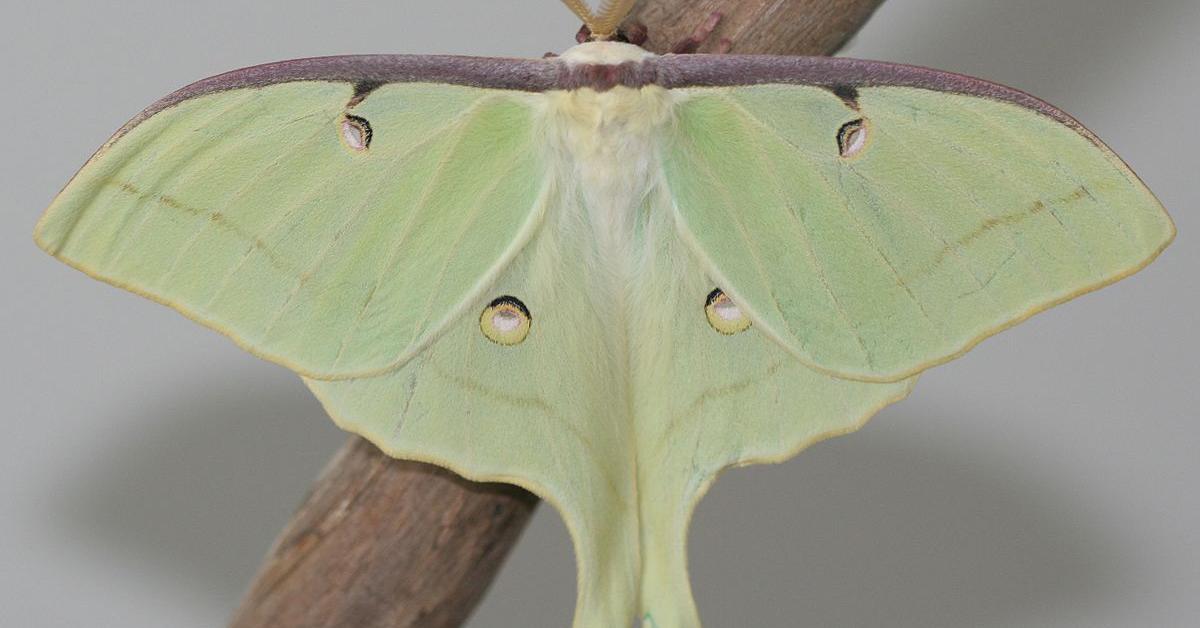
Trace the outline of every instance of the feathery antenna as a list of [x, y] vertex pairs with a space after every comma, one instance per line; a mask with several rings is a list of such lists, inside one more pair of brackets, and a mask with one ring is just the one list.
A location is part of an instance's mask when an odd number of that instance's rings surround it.
[[614, 36], [620, 24], [631, 10], [637, 0], [606, 0], [601, 4], [597, 13], [593, 12], [585, 0], [562, 0], [565, 5], [583, 21], [591, 33], [593, 39], [605, 40]]

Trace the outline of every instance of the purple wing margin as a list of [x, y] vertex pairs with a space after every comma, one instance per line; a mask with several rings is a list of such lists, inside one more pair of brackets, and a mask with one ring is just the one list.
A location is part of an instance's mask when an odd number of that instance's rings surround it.
[[330, 81], [351, 83], [364, 93], [382, 84], [402, 82], [428, 82], [534, 92], [588, 88], [602, 91], [618, 86], [634, 88], [656, 85], [666, 88], [711, 87], [774, 84], [813, 85], [847, 93], [862, 87], [900, 86], [971, 95], [1016, 104], [1042, 113], [1094, 139], [1091, 133], [1072, 117], [1045, 102], [1022, 91], [964, 75], [908, 65], [845, 58], [748, 55], [666, 55], [618, 65], [569, 64], [557, 58], [529, 59], [428, 55], [357, 55], [300, 59], [248, 67], [198, 81], [164, 97], [139, 114], [118, 132], [117, 137], [147, 118], [186, 99], [224, 90], [259, 87], [295, 81]]

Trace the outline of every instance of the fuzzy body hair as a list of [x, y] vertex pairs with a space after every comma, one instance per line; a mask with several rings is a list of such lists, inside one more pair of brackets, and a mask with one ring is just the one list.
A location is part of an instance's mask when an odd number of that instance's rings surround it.
[[[561, 190], [561, 215], [551, 221], [572, 234], [564, 233], [563, 242], [577, 242], [599, 280], [592, 295], [597, 309], [611, 313], [613, 346], [617, 362], [633, 368], [630, 343], [641, 347], [654, 344], [628, 335], [629, 329], [645, 329], [649, 321], [631, 320], [662, 309], [630, 307], [654, 297], [643, 289], [650, 274], [662, 266], [656, 242], [671, 229], [670, 215], [649, 208], [663, 205], [649, 202], [662, 186], [660, 161], [663, 131], [671, 122], [674, 96], [666, 89], [652, 85], [639, 88], [618, 87], [600, 92], [589, 88], [546, 92], [542, 119], [547, 148], [555, 153], [548, 161], [563, 169], [555, 179], [570, 187]], [[652, 54], [629, 44], [593, 42], [574, 47], [562, 56], [569, 63], [616, 65], [646, 58]]]

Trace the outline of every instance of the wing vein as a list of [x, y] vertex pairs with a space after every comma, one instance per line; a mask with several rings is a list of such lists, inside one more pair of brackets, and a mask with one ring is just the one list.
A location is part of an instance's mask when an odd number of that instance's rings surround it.
[[[910, 153], [912, 163], [917, 163], [934, 177], [942, 181], [947, 185], [952, 185], [957, 189], [959, 194], [964, 196], [971, 201], [971, 205], [978, 217], [980, 226], [985, 225], [995, 217], [984, 208], [978, 197], [973, 190], [963, 184], [957, 179], [947, 176], [930, 164], [928, 159], [921, 159], [907, 143], [897, 143]], [[999, 230], [1008, 241], [1014, 253], [1020, 251], [1026, 260], [1032, 261], [1028, 254], [1010, 231], [1006, 229]], [[1048, 285], [1047, 279], [1036, 264], [1028, 263], [1028, 267], [1044, 284]], [[942, 238], [946, 251], [952, 254], [956, 254], [951, 248], [962, 249], [961, 241], [952, 244], [947, 242]], [[902, 118], [898, 117], [890, 121], [907, 125], [912, 129], [915, 125], [906, 123]], [[988, 283], [994, 278], [995, 273], [984, 283]], [[977, 283], [981, 280], [971, 272]], [[991, 301], [997, 302], [993, 296], [989, 294]], [[953, 146], [958, 147], [957, 143], [952, 142]]]
[[[771, 298], [772, 304], [783, 320], [787, 319], [771, 287], [771, 281], [744, 225], [736, 216], [735, 212], [731, 208], [736, 204], [727, 183], [714, 171], [712, 165], [706, 160], [700, 160], [694, 139], [689, 136], [688, 140], [693, 145], [692, 158], [693, 162], [702, 167], [708, 175], [708, 180], [717, 184], [726, 203], [721, 205], [729, 219], [736, 227], [757, 272]], [[792, 335], [801, 343], [801, 347], [807, 351], [805, 340]], [[723, 290], [730, 288], [722, 286]]]
[[[118, 248], [110, 253], [111, 258], [105, 261], [107, 266], [116, 266], [138, 238], [144, 227], [155, 213], [152, 202], [141, 214], [140, 218]], [[157, 190], [149, 194], [154, 198], [158, 198], [163, 188], [162, 183], [173, 178], [187, 167], [196, 165], [194, 159], [199, 156], [218, 146], [210, 143], [200, 143], [193, 154], [159, 176], [155, 184], [141, 187], [148, 190]], [[238, 100], [205, 120], [194, 132], [212, 123], [243, 104], [243, 100]], [[156, 159], [145, 159], [142, 166], [136, 173], [126, 179], [131, 182], [147, 170], [159, 162], [160, 157]], [[246, 116], [235, 126], [225, 132], [233, 132], [253, 122], [253, 116]], [[126, 231], [128, 223], [131, 218], [132, 211], [127, 211], [122, 220], [122, 225], [114, 233], [122, 233]], [[186, 147], [193, 145], [186, 142], [178, 141], [171, 148]]]
[[387, 256], [381, 265], [368, 293], [354, 319], [343, 338], [333, 364], [338, 364], [350, 339], [360, 328], [362, 320], [377, 294], [389, 269], [395, 261], [412, 231], [418, 215], [422, 213], [440, 178], [444, 175], [447, 164], [463, 141], [466, 127], [469, 122], [466, 118], [477, 114], [483, 103], [492, 102], [496, 98], [484, 98], [474, 103], [455, 118], [455, 135], [452, 143], [442, 154], [433, 173], [422, 188], [421, 193], [411, 212], [407, 216], [395, 241], [390, 248]]
[[[896, 283], [908, 296], [924, 319], [944, 340], [948, 340], [942, 327], [933, 320], [922, 301], [912, 292], [911, 287], [907, 285], [895, 266], [879, 245], [867, 232], [865, 227], [843, 194], [839, 194], [840, 183], [836, 185], [819, 169], [814, 169], [830, 188], [831, 196], [839, 200], [839, 204], [854, 224], [859, 235], [876, 253], [893, 277]], [[802, 153], [816, 154], [812, 151], [806, 150], [788, 140], [735, 100], [725, 96], [726, 101], [783, 143]]]
[[[255, 241], [246, 250], [237, 263], [231, 267], [218, 284], [216, 290], [204, 306], [209, 307], [227, 288], [230, 282], [260, 246], [265, 246], [267, 239], [273, 236], [277, 229], [325, 188], [318, 185], [312, 185], [304, 195], [296, 199], [287, 210], [280, 213], [259, 235]], [[434, 129], [419, 141], [406, 149], [395, 158], [394, 166], [402, 165], [421, 148], [440, 137], [442, 133], [456, 124], [461, 116], [465, 114], [467, 109], [461, 114]]]
[[759, 156], [759, 161], [769, 173], [775, 190], [784, 202], [788, 214], [796, 224], [811, 265], [820, 283], [834, 305], [837, 312], [854, 336], [865, 360], [870, 366], [873, 359], [857, 326], [850, 318], [844, 304], [830, 285], [824, 265], [816, 251], [809, 226], [797, 213], [795, 207], [784, 190], [778, 169], [774, 163], [765, 157], [761, 140], [754, 134], [748, 133], [753, 139], [754, 145], [761, 150], [753, 151]]
[[[485, 202], [496, 190], [503, 181], [505, 176], [514, 171], [520, 164], [520, 158], [510, 160], [500, 176], [496, 176], [480, 194], [470, 210], [470, 214], [462, 227], [458, 232], [453, 243], [445, 249], [450, 252], [455, 252], [467, 234], [478, 220]], [[442, 286], [442, 280], [454, 257], [450, 253], [444, 257], [434, 284], [436, 286]], [[432, 293], [426, 303], [419, 328], [425, 327], [433, 310], [434, 297]], [[531, 144], [527, 143], [522, 146], [531, 148]], [[514, 151], [519, 155], [521, 151]]]
[[[218, 214], [225, 213], [232, 207], [262, 179], [266, 174], [279, 166], [286, 158], [295, 153], [294, 149], [287, 152], [281, 151], [277, 157], [261, 168], [234, 191], [222, 204], [219, 209], [213, 210]], [[193, 233], [186, 243], [181, 246], [164, 272], [154, 282], [161, 284], [169, 279], [177, 269], [180, 263], [202, 235], [214, 222], [209, 220]], [[319, 127], [315, 132], [298, 144], [297, 148], [307, 147], [315, 140], [328, 131], [323, 127]]]
[[[1070, 180], [1078, 189], [1089, 190], [1086, 182], [1055, 157], [1055, 153], [1050, 152], [1047, 147], [1030, 142], [1028, 138], [998, 125], [986, 115], [976, 115], [992, 128], [996, 129], [1017, 141], [1032, 151], [1046, 156], [1048, 161], [1064, 178]], [[1119, 229], [1128, 242], [1136, 248], [1136, 240], [1116, 212], [1101, 212]], [[1087, 195], [1101, 210], [1105, 208], [1095, 197], [1088, 193]], [[1129, 178], [1124, 176], [1124, 170], [1119, 168], [1118, 170], [1128, 182]], [[1091, 258], [1090, 250], [1086, 253]], [[971, 109], [978, 114], [977, 109]]]

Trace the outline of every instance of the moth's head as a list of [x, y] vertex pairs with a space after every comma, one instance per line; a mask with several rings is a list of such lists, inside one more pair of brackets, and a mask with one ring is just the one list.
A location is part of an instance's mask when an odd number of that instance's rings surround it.
[[637, 0], [563, 0], [564, 4], [583, 21], [590, 35], [590, 41], [605, 41], [611, 39], [616, 35], [618, 28]]

